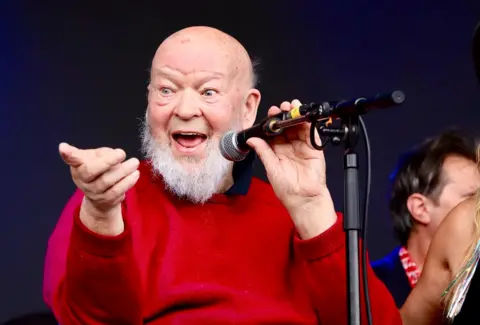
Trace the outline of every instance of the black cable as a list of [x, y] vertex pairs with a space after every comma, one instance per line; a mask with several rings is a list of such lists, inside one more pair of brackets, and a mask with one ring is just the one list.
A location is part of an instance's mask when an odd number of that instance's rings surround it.
[[367, 265], [367, 257], [366, 259], [367, 251], [367, 227], [369, 202], [371, 182], [371, 151], [368, 134], [365, 124], [362, 118], [359, 115], [359, 124], [360, 124], [365, 144], [365, 150], [367, 166], [366, 175], [365, 195], [364, 200], [364, 205], [363, 224], [361, 236], [362, 240], [362, 257], [361, 255], [362, 263], [362, 274], [364, 285], [364, 296], [367, 319], [367, 324], [372, 325], [372, 321], [370, 301], [368, 286]]

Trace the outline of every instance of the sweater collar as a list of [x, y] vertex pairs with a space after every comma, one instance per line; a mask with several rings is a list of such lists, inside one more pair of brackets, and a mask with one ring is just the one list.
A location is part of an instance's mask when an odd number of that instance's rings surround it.
[[247, 156], [244, 160], [235, 163], [232, 170], [233, 175], [234, 183], [231, 188], [224, 193], [228, 196], [233, 195], [247, 195], [253, 177], [254, 163], [256, 159], [256, 153], [252, 150]]

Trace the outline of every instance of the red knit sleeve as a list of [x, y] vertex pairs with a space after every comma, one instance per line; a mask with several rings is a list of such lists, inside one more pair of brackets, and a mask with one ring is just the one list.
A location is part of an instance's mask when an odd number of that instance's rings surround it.
[[[337, 222], [329, 229], [322, 234], [309, 240], [302, 240], [295, 236], [295, 248], [300, 257], [306, 260], [309, 285], [312, 291], [312, 298], [319, 316], [321, 324], [338, 325], [348, 325], [347, 300], [347, 276], [346, 257], [345, 234], [343, 230], [343, 220], [342, 215], [338, 214]], [[373, 324], [402, 325], [400, 314], [391, 295], [383, 284], [375, 275], [367, 260], [367, 273]], [[361, 276], [361, 302], [362, 324], [367, 324], [363, 294], [363, 282]]]
[[139, 273], [133, 252], [131, 237], [131, 230], [126, 222], [124, 233], [118, 236], [110, 237], [97, 235], [86, 228], [79, 219], [79, 210], [83, 196], [82, 192], [77, 191], [70, 200], [64, 210], [49, 241], [45, 263], [44, 282], [44, 298], [62, 325], [133, 324], [142, 324], [141, 290]]

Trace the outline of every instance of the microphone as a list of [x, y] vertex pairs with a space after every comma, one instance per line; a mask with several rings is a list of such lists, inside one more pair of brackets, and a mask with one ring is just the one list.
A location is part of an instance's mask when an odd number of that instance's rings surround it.
[[327, 118], [344, 118], [350, 115], [363, 115], [372, 110], [381, 109], [402, 104], [406, 98], [402, 91], [397, 90], [389, 93], [380, 94], [367, 98], [362, 97], [349, 100], [323, 102], [319, 104], [314, 103], [304, 104], [289, 111], [280, 113], [272, 117], [265, 119], [249, 128], [239, 132], [231, 131], [224, 134], [220, 141], [220, 150], [223, 157], [228, 160], [233, 161], [240, 161], [246, 158], [251, 149], [246, 143], [249, 138], [256, 137], [264, 139], [281, 134], [284, 128], [294, 126], [306, 122], [312, 122]]

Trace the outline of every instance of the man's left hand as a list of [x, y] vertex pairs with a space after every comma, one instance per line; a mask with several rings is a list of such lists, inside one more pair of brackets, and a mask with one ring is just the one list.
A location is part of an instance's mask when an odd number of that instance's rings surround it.
[[[264, 165], [269, 180], [277, 196], [289, 212], [300, 234], [303, 239], [314, 237], [329, 228], [336, 220], [336, 215], [331, 197], [326, 184], [326, 167], [324, 155], [322, 151], [314, 149], [310, 141], [310, 123], [303, 123], [296, 126], [284, 129], [282, 134], [271, 138], [267, 142], [258, 138], [250, 138], [247, 143], [255, 150]], [[273, 116], [283, 111], [288, 111], [301, 105], [300, 101], [295, 100], [290, 103], [285, 101], [278, 107], [273, 105], [269, 110], [268, 115]], [[320, 142], [318, 134], [316, 134], [317, 141]]]

